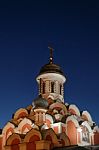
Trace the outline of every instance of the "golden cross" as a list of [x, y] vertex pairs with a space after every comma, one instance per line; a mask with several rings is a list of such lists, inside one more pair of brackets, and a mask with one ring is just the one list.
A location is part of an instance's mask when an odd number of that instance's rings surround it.
[[48, 47], [50, 51], [50, 62], [52, 65], [53, 61], [53, 50], [55, 50], [51, 47], [49, 45]]

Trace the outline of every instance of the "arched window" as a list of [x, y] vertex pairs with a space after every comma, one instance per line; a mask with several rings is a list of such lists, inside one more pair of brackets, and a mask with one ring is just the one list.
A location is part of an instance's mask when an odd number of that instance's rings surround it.
[[30, 139], [28, 143], [27, 142], [27, 146], [26, 149], [29, 150], [36, 150], [36, 146], [35, 142], [38, 141], [40, 141], [40, 137], [37, 135], [33, 135]]
[[54, 82], [51, 82], [51, 93], [54, 93]]
[[42, 91], [43, 89], [43, 94], [45, 94], [45, 82], [43, 82], [43, 86]]
[[41, 93], [41, 89], [42, 83], [42, 79], [40, 77], [40, 87], [39, 85], [40, 89], [40, 95]]
[[20, 140], [16, 138], [12, 141], [11, 146], [11, 150], [19, 150], [19, 146]]
[[62, 95], [62, 85], [60, 83], [60, 95]]

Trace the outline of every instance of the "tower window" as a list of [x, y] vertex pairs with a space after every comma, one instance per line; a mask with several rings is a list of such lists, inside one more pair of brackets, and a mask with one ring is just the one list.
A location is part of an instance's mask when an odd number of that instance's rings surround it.
[[42, 83], [42, 79], [40, 77], [40, 95], [41, 93], [41, 89]]
[[43, 82], [43, 86], [42, 91], [43, 89], [43, 94], [45, 94], [45, 82]]
[[62, 85], [60, 83], [60, 95], [62, 95]]
[[51, 82], [51, 93], [54, 93], [54, 82]]

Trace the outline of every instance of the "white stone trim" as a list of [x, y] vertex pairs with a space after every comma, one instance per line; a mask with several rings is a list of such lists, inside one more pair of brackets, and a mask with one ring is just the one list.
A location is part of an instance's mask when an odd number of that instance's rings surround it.
[[78, 121], [75, 119], [73, 115], [71, 116], [69, 116], [66, 120], [66, 124], [70, 121], [72, 121], [75, 125], [76, 128], [80, 127]]
[[39, 80], [40, 78], [44, 80], [48, 80], [49, 79], [53, 81], [57, 80], [61, 82], [59, 83], [64, 83], [66, 80], [65, 76], [62, 75], [57, 73], [46, 73], [39, 75], [36, 79], [39, 84]]
[[93, 122], [92, 119], [92, 118], [89, 112], [88, 111], [84, 111], [83, 110], [82, 115], [85, 115], [88, 119], [89, 122]]
[[80, 116], [80, 112], [77, 106], [73, 104], [72, 104], [69, 106], [69, 110], [72, 109], [75, 111], [76, 115]]

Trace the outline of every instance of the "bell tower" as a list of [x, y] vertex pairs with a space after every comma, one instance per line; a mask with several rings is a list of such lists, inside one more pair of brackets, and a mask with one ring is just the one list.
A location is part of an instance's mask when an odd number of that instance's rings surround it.
[[38, 83], [39, 87], [39, 94], [43, 96], [41, 97], [47, 98], [45, 99], [52, 98], [54, 100], [58, 99], [63, 102], [64, 102], [64, 84], [66, 80], [66, 77], [65, 77], [63, 72], [60, 67], [60, 66], [53, 63], [53, 48], [49, 47], [48, 47], [50, 50], [50, 56], [49, 63], [44, 65], [41, 69], [36, 79]]

